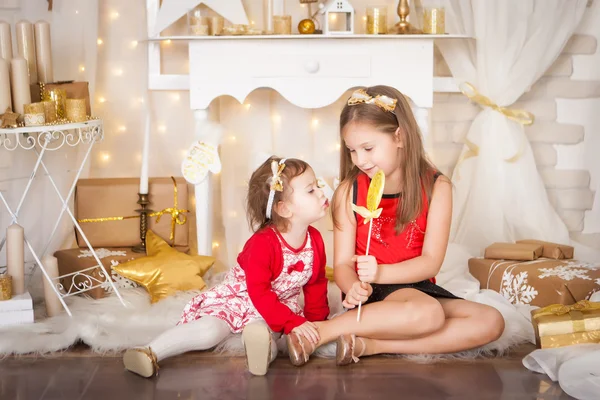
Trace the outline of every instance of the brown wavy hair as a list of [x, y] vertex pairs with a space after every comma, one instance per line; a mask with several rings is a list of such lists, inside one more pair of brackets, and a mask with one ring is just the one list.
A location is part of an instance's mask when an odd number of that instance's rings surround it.
[[305, 172], [311, 166], [302, 160], [290, 158], [285, 161], [285, 167], [281, 173], [281, 177], [283, 185], [283, 192], [275, 191], [273, 206], [270, 220], [266, 216], [266, 211], [270, 189], [270, 183], [272, 176], [271, 163], [275, 160], [278, 164], [282, 158], [274, 156], [271, 156], [256, 169], [251, 176], [250, 180], [246, 202], [246, 212], [249, 225], [253, 232], [258, 231], [270, 225], [274, 225], [280, 230], [284, 232], [289, 228], [289, 221], [285, 218], [277, 214], [274, 206], [279, 202], [289, 197], [293, 191], [290, 185], [291, 180]]
[[[396, 223], [396, 234], [400, 234], [408, 222], [414, 220], [423, 210], [423, 187], [429, 203], [433, 186], [433, 177], [437, 169], [427, 158], [424, 148], [421, 133], [407, 98], [395, 88], [381, 85], [363, 89], [371, 96], [384, 95], [397, 100], [396, 106], [393, 112], [386, 111], [374, 104], [345, 105], [340, 115], [340, 134], [343, 142], [344, 129], [352, 123], [369, 125], [380, 132], [393, 135], [399, 127], [404, 146], [402, 157], [402, 200], [397, 208]], [[336, 190], [336, 197], [340, 195], [349, 196], [349, 191], [360, 171], [352, 162], [349, 149], [345, 146], [341, 146], [340, 163], [340, 180], [347, 183], [345, 193], [340, 194]], [[333, 201], [332, 212], [334, 216], [334, 224], [339, 227], [339, 224], [335, 217], [335, 201]]]

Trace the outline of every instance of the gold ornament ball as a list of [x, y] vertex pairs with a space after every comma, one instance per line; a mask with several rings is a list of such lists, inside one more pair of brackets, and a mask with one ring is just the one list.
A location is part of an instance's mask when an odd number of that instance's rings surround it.
[[304, 19], [299, 22], [298, 26], [298, 30], [300, 34], [313, 34], [315, 31], [315, 24], [313, 20], [309, 19]]

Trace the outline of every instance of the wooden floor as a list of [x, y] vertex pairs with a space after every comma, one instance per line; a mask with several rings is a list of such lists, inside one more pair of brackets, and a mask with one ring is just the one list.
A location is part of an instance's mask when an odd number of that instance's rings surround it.
[[425, 365], [390, 357], [369, 357], [349, 367], [336, 367], [333, 360], [315, 358], [302, 368], [293, 367], [283, 356], [274, 361], [266, 377], [252, 377], [246, 370], [244, 358], [219, 356], [208, 352], [195, 352], [165, 360], [161, 365], [159, 376], [151, 379], [144, 379], [124, 370], [120, 356], [98, 357], [82, 347], [51, 357], [11, 357], [0, 361], [0, 399], [20, 400], [37, 399], [97, 399], [108, 400], [131, 399], [272, 399], [276, 400], [299, 399], [403, 399], [475, 399], [480, 400], [495, 399], [518, 400], [522, 399], [553, 400], [572, 399], [546, 377], [526, 370], [521, 363], [522, 357], [534, 348], [527, 346], [519, 348], [503, 358], [457, 361]]

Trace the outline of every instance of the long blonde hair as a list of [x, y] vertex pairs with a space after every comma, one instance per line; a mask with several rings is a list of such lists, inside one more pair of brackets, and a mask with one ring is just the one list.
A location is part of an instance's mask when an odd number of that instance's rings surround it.
[[[434, 175], [437, 170], [433, 164], [427, 159], [420, 130], [407, 99], [397, 90], [391, 87], [382, 85], [365, 88], [366, 93], [371, 96], [384, 95], [397, 100], [397, 104], [393, 112], [386, 111], [375, 104], [364, 103], [355, 105], [345, 105], [340, 115], [340, 134], [343, 140], [344, 129], [351, 123], [358, 123], [368, 125], [383, 133], [394, 135], [399, 128], [404, 145], [401, 169], [402, 173], [402, 200], [397, 209], [395, 229], [398, 235], [404, 229], [405, 225], [416, 218], [423, 210], [423, 187], [429, 203], [433, 186]], [[343, 194], [348, 199], [349, 191], [360, 171], [352, 162], [349, 149], [345, 146], [341, 146], [340, 165], [340, 179], [347, 189]], [[336, 202], [334, 200], [332, 210], [335, 225], [339, 226], [336, 216], [335, 207]], [[338, 190], [336, 196], [340, 195]]]

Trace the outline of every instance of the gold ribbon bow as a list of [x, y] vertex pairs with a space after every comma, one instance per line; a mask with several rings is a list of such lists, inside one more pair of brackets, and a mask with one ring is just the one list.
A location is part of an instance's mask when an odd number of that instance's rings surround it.
[[[171, 177], [173, 184], [173, 190], [174, 194], [173, 207], [166, 208], [160, 211], [149, 213], [148, 216], [152, 217], [156, 216], [156, 223], [158, 223], [161, 217], [165, 214], [171, 214], [171, 221], [170, 240], [174, 245], [175, 235], [175, 231], [176, 225], [184, 225], [187, 221], [187, 217], [182, 213], [189, 213], [190, 211], [186, 209], [178, 209], [178, 191], [177, 184], [174, 177]], [[141, 218], [137, 215], [135, 216], [128, 216], [106, 217], [94, 218], [78, 219], [78, 223], [94, 223], [112, 221], [119, 221], [128, 219]]]
[[554, 315], [558, 316], [563, 315], [569, 313], [573, 311], [587, 311], [600, 310], [600, 303], [596, 303], [586, 300], [582, 300], [572, 305], [563, 305], [557, 304], [544, 307], [533, 312], [533, 318], [537, 319], [544, 316]]
[[271, 167], [273, 175], [271, 179], [270, 190], [282, 192], [283, 190], [283, 183], [281, 178], [281, 174], [285, 167], [285, 163], [280, 164], [276, 161], [271, 162]]
[[179, 209], [178, 206], [178, 192], [177, 185], [175, 179], [171, 177], [173, 181], [174, 187], [174, 203], [173, 207], [163, 209], [163, 210], [149, 214], [151, 217], [156, 216], [156, 223], [159, 222], [161, 217], [165, 214], [171, 214], [171, 224], [170, 239], [172, 243], [174, 243], [175, 233], [175, 229], [176, 225], [184, 225], [187, 221], [187, 217], [181, 213], [189, 212], [189, 210]]
[[359, 89], [354, 91], [352, 95], [349, 99], [347, 103], [350, 106], [364, 103], [367, 104], [374, 104], [384, 110], [389, 112], [393, 112], [395, 108], [397, 103], [397, 99], [391, 98], [385, 95], [377, 95], [374, 97], [370, 96], [364, 89]]
[[[481, 94], [471, 83], [463, 82], [459, 86], [462, 93], [468, 98], [482, 107], [488, 107], [502, 114], [511, 120], [526, 126], [533, 124], [535, 118], [533, 114], [525, 110], [517, 109], [510, 109], [506, 107], [499, 106], [486, 96]], [[463, 153], [458, 160], [455, 168], [457, 172], [457, 179], [460, 179], [459, 169], [460, 165], [466, 160], [479, 155], [479, 147], [469, 139], [465, 138], [463, 143], [467, 146], [468, 150]], [[520, 158], [526, 145], [522, 143], [520, 148], [515, 155], [505, 160], [508, 162], [515, 162]]]
[[379, 208], [372, 211], [362, 206], [356, 206], [355, 204], [351, 204], [352, 210], [363, 217], [364, 219], [363, 224], [364, 224], [368, 223], [371, 219], [375, 219], [379, 217], [381, 215], [382, 209], [383, 208]]
[[473, 85], [467, 82], [462, 82], [459, 87], [462, 93], [472, 101], [483, 107], [488, 107], [502, 114], [508, 118], [525, 126], [533, 124], [534, 120], [534, 115], [526, 110], [516, 109], [510, 109], [506, 107], [499, 106], [486, 96], [482, 95]]

